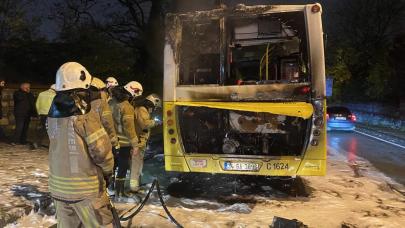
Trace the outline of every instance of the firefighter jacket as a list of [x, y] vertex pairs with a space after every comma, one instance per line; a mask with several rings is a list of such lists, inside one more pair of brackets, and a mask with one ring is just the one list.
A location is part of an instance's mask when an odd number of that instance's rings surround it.
[[117, 133], [120, 147], [139, 147], [138, 142], [138, 137], [135, 129], [134, 110], [133, 106], [126, 100], [120, 102], [116, 98], [112, 98], [109, 103], [111, 108], [115, 126]]
[[146, 107], [142, 106], [138, 106], [140, 107], [135, 107], [135, 124], [136, 132], [138, 136], [139, 140], [139, 146], [142, 150], [146, 148], [146, 145], [150, 135], [150, 129], [155, 126], [155, 121], [151, 119], [150, 113], [149, 112]]
[[40, 93], [39, 93], [38, 97], [36, 101], [36, 109], [38, 114], [41, 115], [48, 115], [52, 102], [56, 94], [55, 90], [49, 89]]
[[109, 137], [112, 145], [113, 147], [117, 147], [119, 146], [118, 139], [116, 132], [112, 115], [112, 112], [107, 102], [107, 99], [102, 96], [101, 96], [97, 99], [95, 99], [91, 101], [91, 107], [99, 116], [101, 120], [101, 122]]
[[[85, 199], [100, 197], [105, 191], [105, 185], [104, 176], [111, 175], [113, 169], [114, 163], [111, 144], [108, 136], [101, 124], [99, 117], [93, 110], [77, 111], [75, 102], [66, 98], [61, 99], [57, 94], [51, 108], [48, 118], [48, 134], [50, 139], [49, 156], [49, 188], [52, 197], [58, 200], [73, 202], [77, 202]], [[60, 102], [64, 99], [68, 101]]]

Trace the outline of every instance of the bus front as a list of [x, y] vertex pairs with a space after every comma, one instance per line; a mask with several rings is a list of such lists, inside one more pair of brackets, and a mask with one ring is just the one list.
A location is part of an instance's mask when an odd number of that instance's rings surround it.
[[200, 172], [273, 176], [324, 175], [326, 170], [325, 85], [325, 78], [321, 8], [319, 4], [309, 5], [281, 5], [249, 6], [239, 5], [233, 9], [225, 8], [181, 14], [169, 14], [166, 19], [166, 41], [164, 55], [164, 145], [165, 165], [166, 171], [189, 172]]

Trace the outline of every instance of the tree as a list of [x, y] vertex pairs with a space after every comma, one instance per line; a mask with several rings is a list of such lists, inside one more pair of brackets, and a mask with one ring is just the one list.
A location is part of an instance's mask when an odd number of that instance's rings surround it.
[[[167, 1], [161, 0], [125, 0], [105, 1], [101, 0], [97, 1], [93, 0], [67, 0], [67, 1], [55, 3], [54, 18], [58, 20], [61, 28], [61, 38], [66, 41], [73, 40], [80, 41], [76, 38], [81, 35], [86, 29], [91, 33], [107, 35], [111, 40], [118, 43], [132, 55], [125, 60], [132, 59], [132, 63], [129, 67], [133, 70], [131, 80], [139, 80], [144, 84], [145, 88], [160, 92], [162, 88], [162, 77], [164, 30], [164, 6]], [[103, 11], [101, 16], [96, 12]]]
[[[397, 31], [395, 29], [397, 24], [401, 22], [405, 11], [405, 1], [401, 0], [388, 0], [384, 1], [376, 0], [343, 0], [337, 2], [331, 15], [336, 19], [330, 22], [330, 32], [329, 36], [332, 49], [342, 49], [346, 57], [344, 61], [348, 68], [351, 74], [351, 78], [344, 84], [342, 89], [345, 99], [364, 99], [385, 100], [392, 99], [393, 92], [391, 86], [390, 80], [392, 79], [391, 62], [389, 56], [390, 49], [393, 47], [393, 39]], [[329, 66], [333, 68], [336, 63], [333, 63]]]
[[342, 49], [338, 49], [334, 55], [333, 63], [334, 63], [331, 67], [327, 68], [327, 75], [331, 75], [333, 76], [334, 84], [333, 90], [332, 95], [333, 93], [333, 99], [338, 101], [342, 99], [344, 94], [343, 87], [345, 87], [346, 83], [351, 80], [351, 74], [346, 63], [347, 62], [346, 58], [348, 57], [344, 55], [344, 51]]
[[[1, 0], [0, 3], [0, 73], [8, 79], [15, 79], [14, 75], [19, 75], [20, 72], [24, 70], [17, 63], [9, 61], [8, 57], [14, 56], [17, 54], [12, 52], [24, 47], [28, 44], [37, 42], [40, 38], [37, 33], [37, 31], [40, 21], [39, 17], [28, 16], [26, 12], [34, 3], [34, 0]], [[23, 52], [22, 50], [17, 53]]]
[[111, 18], [110, 22], [105, 24], [103, 30], [114, 39], [123, 44], [131, 50], [136, 60], [135, 67], [137, 77], [148, 89], [152, 89], [156, 92], [161, 92], [162, 88], [163, 70], [162, 68], [163, 64], [164, 22], [164, 6], [167, 1], [161, 0], [115, 0], [122, 8], [112, 12], [107, 16]]
[[26, 11], [29, 6], [33, 3], [33, 0], [0, 0], [0, 44], [4, 45], [5, 42], [12, 40], [19, 39], [17, 40], [26, 39], [31, 39], [37, 27], [38, 23], [38, 17], [33, 20], [29, 21], [26, 16]]

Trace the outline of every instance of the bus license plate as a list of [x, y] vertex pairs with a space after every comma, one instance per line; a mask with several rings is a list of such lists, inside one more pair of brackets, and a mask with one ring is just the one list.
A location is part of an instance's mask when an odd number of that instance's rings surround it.
[[259, 168], [259, 164], [255, 163], [245, 162], [224, 162], [224, 170], [231, 171], [259, 171], [260, 167]]

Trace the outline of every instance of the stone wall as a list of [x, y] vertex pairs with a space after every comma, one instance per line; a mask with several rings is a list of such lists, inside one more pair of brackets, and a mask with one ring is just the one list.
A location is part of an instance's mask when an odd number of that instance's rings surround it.
[[383, 104], [377, 103], [347, 103], [343, 105], [347, 107], [357, 116], [358, 122], [370, 125], [389, 127], [389, 128], [398, 129], [405, 132], [405, 120], [402, 115], [399, 108]]
[[[3, 108], [3, 117], [0, 121], [0, 125], [6, 128], [7, 129], [14, 129], [15, 125], [14, 116], [13, 112], [14, 108], [13, 93], [18, 89], [10, 88], [5, 88], [2, 93], [3, 97], [1, 104]], [[34, 88], [33, 87], [32, 92], [36, 98], [37, 97], [39, 93], [47, 89], [39, 88]], [[32, 118], [32, 120], [34, 124], [31, 124], [31, 126], [35, 125], [38, 120], [38, 118]]]

